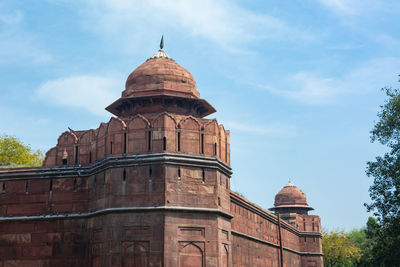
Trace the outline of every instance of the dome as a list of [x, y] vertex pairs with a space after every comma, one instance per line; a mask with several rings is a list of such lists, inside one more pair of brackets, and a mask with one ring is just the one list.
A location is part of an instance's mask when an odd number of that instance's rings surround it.
[[309, 207], [306, 199], [306, 195], [298, 188], [291, 182], [289, 180], [288, 184], [283, 187], [275, 197], [274, 207], [270, 209], [275, 210], [293, 209], [311, 210], [314, 208]]
[[125, 89], [122, 93], [122, 97], [136, 97], [160, 95], [178, 96], [188, 98], [199, 98], [200, 95], [196, 89], [196, 83], [194, 78], [190, 72], [178, 64], [172, 59], [161, 49], [157, 53], [133, 71], [127, 78]]
[[151, 57], [138, 67], [128, 76], [122, 96], [107, 107], [106, 110], [119, 117], [129, 117], [141, 113], [151, 113], [157, 110], [185, 115], [190, 115], [202, 118], [217, 111], [205, 100], [200, 98], [200, 95], [196, 88], [196, 83], [192, 74], [169, 57], [163, 49], [163, 37], [160, 44], [160, 49]]

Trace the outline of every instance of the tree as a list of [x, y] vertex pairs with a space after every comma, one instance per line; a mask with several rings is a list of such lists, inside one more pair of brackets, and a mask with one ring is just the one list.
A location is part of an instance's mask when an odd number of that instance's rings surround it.
[[331, 232], [323, 231], [322, 236], [322, 243], [324, 258], [324, 266], [331, 267], [341, 267], [354, 266], [360, 259], [362, 255], [362, 252], [360, 248], [356, 246], [355, 242], [348, 237], [343, 231], [335, 232]]
[[363, 267], [368, 267], [379, 266], [375, 260], [375, 256], [372, 249], [376, 246], [376, 242], [377, 230], [379, 226], [376, 219], [373, 217], [369, 217], [365, 227], [359, 229], [355, 229], [346, 234], [350, 239], [354, 241], [356, 245], [360, 248], [362, 252], [362, 256], [359, 261], [354, 266]]
[[40, 150], [33, 151], [29, 145], [26, 145], [17, 138], [13, 136], [6, 135], [5, 133], [0, 136], [0, 165], [41, 165], [44, 157]]
[[384, 88], [382, 90], [386, 93], [387, 98], [383, 106], [382, 104], [378, 115], [379, 120], [375, 125], [371, 133], [371, 142], [377, 141], [383, 145], [387, 146], [389, 151], [382, 156], [376, 157], [376, 161], [367, 163], [367, 175], [374, 178], [373, 183], [369, 190], [372, 203], [365, 205], [368, 211], [373, 211], [378, 220], [378, 226], [375, 231], [376, 242], [372, 249], [377, 266], [400, 266], [400, 166], [400, 89]]

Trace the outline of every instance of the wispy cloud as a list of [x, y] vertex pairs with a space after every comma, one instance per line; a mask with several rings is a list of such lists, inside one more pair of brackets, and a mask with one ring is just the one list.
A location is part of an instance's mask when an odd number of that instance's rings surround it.
[[340, 95], [355, 93], [367, 93], [392, 84], [396, 80], [400, 67], [400, 58], [381, 58], [368, 61], [361, 66], [339, 77], [324, 77], [312, 72], [302, 71], [288, 77], [283, 86], [267, 86], [261, 85], [260, 87], [268, 91], [306, 104], [315, 105], [333, 104]]
[[22, 12], [19, 10], [12, 11], [14, 12], [3, 14], [5, 13], [0, 13], [0, 23], [9, 24], [17, 24], [22, 20], [23, 16]]
[[103, 116], [110, 115], [103, 109], [118, 98], [122, 88], [121, 81], [124, 81], [119, 77], [107, 77], [91, 75], [80, 75], [57, 79], [45, 82], [38, 88], [36, 92], [39, 97], [52, 105], [84, 109], [95, 115]]
[[158, 34], [161, 29], [171, 29], [187, 33], [195, 37], [200, 37], [213, 42], [231, 52], [242, 52], [244, 46], [255, 39], [281, 40], [297, 40], [312, 39], [311, 34], [301, 30], [278, 18], [264, 14], [258, 13], [245, 9], [231, 1], [219, 1], [205, 0], [201, 1], [185, 0], [151, 0], [147, 2], [126, 0], [103, 0], [99, 1], [87, 0], [88, 8], [84, 11], [90, 19], [90, 27], [99, 33], [111, 35], [123, 35], [127, 40], [134, 41], [138, 36], [145, 37], [154, 31]]
[[36, 41], [35, 36], [21, 29], [20, 24], [24, 17], [23, 12], [16, 10], [4, 14], [0, 12], [0, 65], [19, 64], [40, 64], [50, 62], [52, 59], [52, 55], [42, 48], [40, 46]]

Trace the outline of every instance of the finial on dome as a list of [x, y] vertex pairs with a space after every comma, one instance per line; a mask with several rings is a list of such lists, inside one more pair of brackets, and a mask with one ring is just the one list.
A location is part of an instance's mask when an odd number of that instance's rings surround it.
[[162, 50], [164, 46], [163, 34], [160, 42], [160, 49]]
[[293, 182], [291, 180], [290, 178], [286, 186], [289, 186], [294, 187], [295, 186]]
[[158, 58], [163, 58], [170, 59], [170, 58], [167, 53], [163, 50], [164, 44], [164, 43], [163, 34], [160, 42], [160, 48], [151, 58], [151, 59]]

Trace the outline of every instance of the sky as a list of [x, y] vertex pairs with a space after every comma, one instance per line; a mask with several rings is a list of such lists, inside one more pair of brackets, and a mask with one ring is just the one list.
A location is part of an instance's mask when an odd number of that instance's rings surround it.
[[16, 136], [33, 148], [45, 151], [56, 145], [58, 136], [69, 127], [75, 130], [97, 128], [101, 122], [107, 122], [112, 115], [103, 109], [120, 97], [128, 74], [157, 51], [163, 33], [166, 53], [194, 75], [200, 95], [216, 108], [217, 112], [206, 118], [215, 118], [231, 131], [232, 189], [240, 192], [250, 200], [267, 209], [273, 206], [274, 196], [290, 179], [306, 194], [309, 205], [315, 209], [312, 213], [320, 216], [324, 227], [329, 230], [358, 228], [364, 226], [369, 215], [362, 204], [370, 202], [368, 190], [374, 179], [365, 176], [366, 163], [386, 151], [384, 147], [370, 142], [370, 131], [377, 119], [376, 115], [385, 99], [381, 87], [399, 88], [400, 60], [400, 2], [395, 0], [380, 1], [366, 0], [303, 0], [281, 1], [259, 0], [236, 1], [214, 0], [154, 0], [144, 1], [122, 0], [60, 0], [24, 1], [0, 0], [0, 132]]

